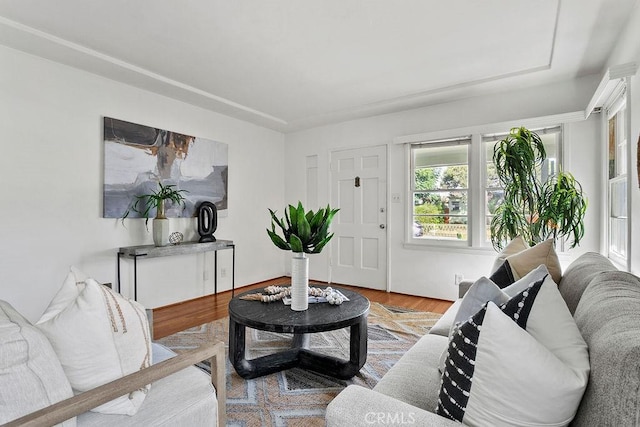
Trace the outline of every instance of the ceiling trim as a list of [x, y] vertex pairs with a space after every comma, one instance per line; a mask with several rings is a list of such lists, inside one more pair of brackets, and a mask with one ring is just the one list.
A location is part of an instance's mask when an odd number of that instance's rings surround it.
[[118, 59], [87, 47], [61, 38], [43, 31], [34, 28], [8, 19], [0, 16], [0, 24], [22, 33], [90, 57], [95, 60], [101, 61], [139, 75], [165, 85], [169, 85], [181, 91], [187, 92], [191, 96], [195, 95], [217, 103], [219, 103], [243, 113], [252, 115], [263, 120], [265, 119], [279, 126], [287, 125], [287, 121], [225, 98], [183, 83], [153, 72], [149, 70]]

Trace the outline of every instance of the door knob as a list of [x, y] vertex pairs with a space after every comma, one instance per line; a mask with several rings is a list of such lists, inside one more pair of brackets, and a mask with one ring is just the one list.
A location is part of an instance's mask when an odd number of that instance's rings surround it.
[[380, 229], [385, 229], [385, 225], [383, 224], [381, 224], [379, 225]]

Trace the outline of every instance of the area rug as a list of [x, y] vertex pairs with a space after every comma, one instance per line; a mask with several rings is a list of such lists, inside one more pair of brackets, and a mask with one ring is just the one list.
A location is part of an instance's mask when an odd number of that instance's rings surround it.
[[[397, 360], [422, 336], [430, 329], [442, 315], [434, 313], [418, 312], [372, 303], [368, 319], [368, 354], [366, 363], [357, 375], [349, 380], [341, 380], [296, 368], [247, 381], [237, 375], [227, 357], [227, 425], [249, 427], [294, 427], [325, 426], [324, 417], [326, 406], [342, 389], [351, 384], [372, 388]], [[174, 334], [158, 341], [177, 352], [196, 347], [212, 340], [223, 340], [228, 348], [228, 317]], [[247, 328], [247, 344], [248, 358], [255, 358], [290, 346], [291, 335], [260, 331]], [[310, 347], [316, 351], [348, 359], [349, 349], [349, 328], [311, 335]], [[205, 370], [209, 366], [200, 366]]]

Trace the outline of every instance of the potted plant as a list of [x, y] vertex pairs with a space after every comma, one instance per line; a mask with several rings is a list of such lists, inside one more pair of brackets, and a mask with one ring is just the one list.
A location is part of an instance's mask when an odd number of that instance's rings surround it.
[[148, 231], [148, 222], [150, 213], [155, 209], [156, 215], [153, 221], [153, 237], [155, 246], [165, 246], [168, 244], [169, 228], [169, 221], [165, 214], [166, 201], [182, 205], [184, 210], [185, 205], [183, 192], [187, 194], [188, 190], [176, 189], [176, 185], [170, 184], [164, 186], [161, 182], [158, 182], [159, 190], [152, 190], [151, 193], [135, 196], [135, 201], [127, 210], [123, 216], [122, 220], [126, 219], [132, 210], [145, 218], [145, 225]]
[[497, 175], [504, 190], [504, 199], [497, 207], [490, 226], [492, 243], [495, 249], [501, 249], [505, 243], [519, 235], [532, 246], [549, 238], [572, 239], [571, 248], [577, 246], [584, 235], [584, 217], [587, 206], [587, 200], [583, 193], [581, 185], [570, 173], [561, 171], [550, 177], [545, 182], [541, 182], [538, 171], [546, 157], [546, 151], [539, 135], [523, 127], [511, 129], [509, 135], [495, 145], [493, 155]]
[[[278, 218], [275, 211], [269, 209], [271, 217], [271, 230], [267, 229], [268, 234], [274, 244], [282, 250], [289, 250], [293, 251], [292, 264], [292, 286], [291, 290], [292, 302], [291, 309], [298, 311], [306, 310], [308, 303], [308, 258], [305, 254], [313, 254], [320, 253], [324, 247], [333, 237], [333, 233], [329, 234], [329, 227], [334, 216], [340, 209], [331, 209], [329, 205], [325, 209], [321, 208], [316, 212], [310, 210], [306, 213], [300, 201], [297, 206], [289, 205], [284, 218]], [[277, 233], [282, 232], [282, 236]]]

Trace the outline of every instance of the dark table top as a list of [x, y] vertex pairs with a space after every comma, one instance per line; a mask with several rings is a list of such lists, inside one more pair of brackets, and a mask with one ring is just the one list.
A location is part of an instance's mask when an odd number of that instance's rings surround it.
[[268, 303], [263, 303], [259, 301], [241, 300], [238, 296], [261, 292], [260, 288], [240, 294], [232, 299], [229, 304], [229, 313], [231, 321], [256, 329], [275, 332], [288, 333], [307, 333], [320, 332], [339, 329], [356, 324], [368, 314], [370, 304], [367, 298], [353, 291], [340, 288], [339, 290], [350, 299], [339, 305], [331, 305], [327, 303], [310, 303], [305, 311], [293, 311], [290, 305], [285, 305], [281, 300]]

